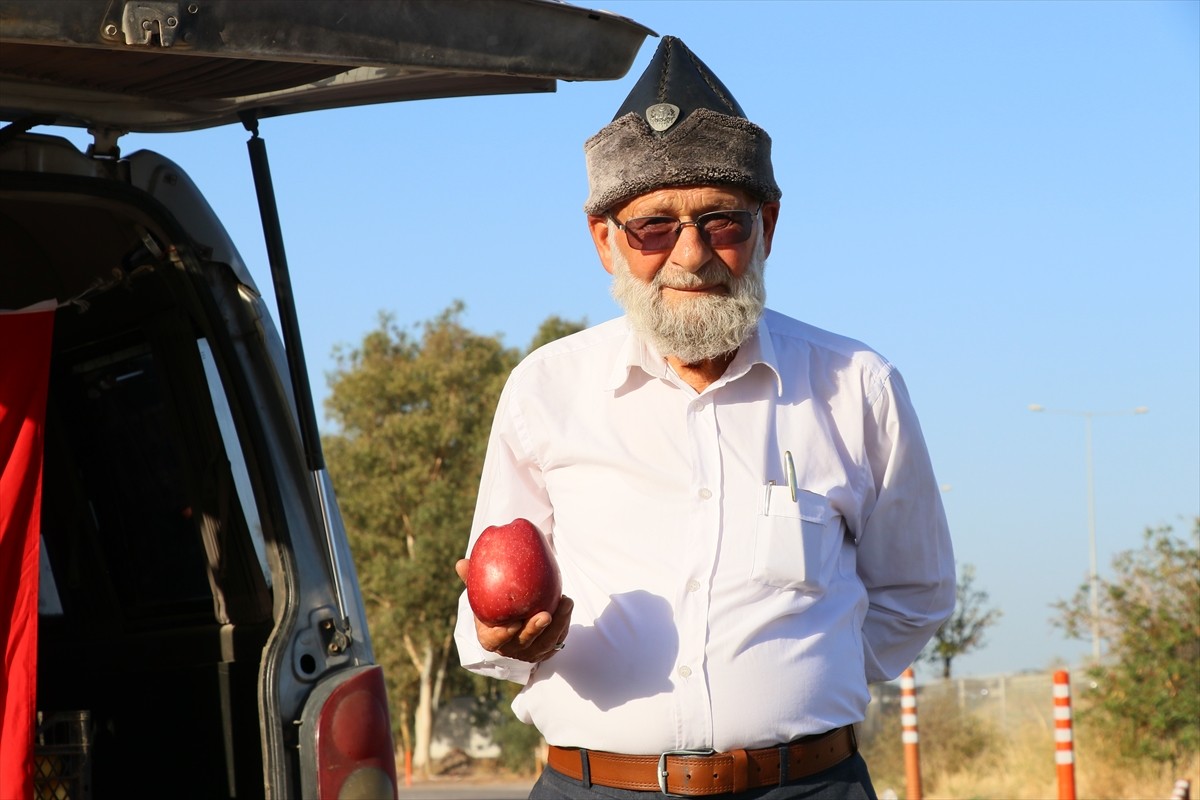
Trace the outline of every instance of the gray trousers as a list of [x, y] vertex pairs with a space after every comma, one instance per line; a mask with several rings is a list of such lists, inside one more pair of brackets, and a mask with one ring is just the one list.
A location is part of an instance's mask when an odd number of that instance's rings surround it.
[[[865, 762], [860, 754], [856, 753], [840, 763], [817, 774], [776, 786], [758, 788], [735, 794], [731, 793], [708, 796], [710, 800], [877, 800]], [[589, 787], [554, 770], [547, 766], [531, 791], [528, 800], [595, 800], [600, 797], [609, 800], [662, 800], [667, 797], [659, 792], [633, 791], [593, 785]]]

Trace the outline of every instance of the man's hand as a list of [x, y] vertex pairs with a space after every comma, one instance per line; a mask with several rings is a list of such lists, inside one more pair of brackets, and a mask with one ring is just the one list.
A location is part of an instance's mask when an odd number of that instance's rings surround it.
[[[562, 649], [570, 623], [573, 601], [563, 594], [553, 616], [544, 610], [521, 622], [515, 622], [505, 626], [494, 626], [488, 625], [475, 618], [477, 638], [485, 650], [504, 656], [531, 663], [543, 661]], [[469, 559], [460, 559], [455, 566], [457, 574], [465, 584], [469, 566]]]

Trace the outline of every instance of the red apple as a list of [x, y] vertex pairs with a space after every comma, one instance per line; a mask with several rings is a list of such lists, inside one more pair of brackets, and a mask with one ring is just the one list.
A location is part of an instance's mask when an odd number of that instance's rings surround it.
[[518, 518], [507, 524], [488, 527], [483, 531], [471, 551], [466, 583], [469, 604], [476, 616], [485, 624], [498, 626], [525, 620], [542, 610], [554, 614], [561, 596], [561, 575], [554, 556], [537, 527], [525, 518]]

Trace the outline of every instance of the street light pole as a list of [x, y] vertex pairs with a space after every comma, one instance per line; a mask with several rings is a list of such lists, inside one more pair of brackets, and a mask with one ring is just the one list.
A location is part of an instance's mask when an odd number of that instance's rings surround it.
[[1109, 416], [1138, 415], [1147, 413], [1149, 409], [1145, 406], [1139, 406], [1133, 409], [1118, 411], [1084, 411], [1047, 408], [1038, 404], [1029, 404], [1028, 409], [1033, 412], [1064, 414], [1083, 417], [1085, 421], [1085, 443], [1089, 554], [1089, 604], [1091, 623], [1093, 661], [1099, 661], [1101, 654], [1099, 610], [1099, 590], [1095, 503], [1092, 422], [1094, 416]]
[[1098, 564], [1095, 505], [1093, 444], [1092, 443], [1092, 413], [1084, 414], [1085, 424], [1085, 443], [1087, 488], [1089, 551], [1089, 602], [1092, 625], [1092, 651], [1093, 661], [1098, 663], [1101, 656], [1101, 649], [1099, 625]]

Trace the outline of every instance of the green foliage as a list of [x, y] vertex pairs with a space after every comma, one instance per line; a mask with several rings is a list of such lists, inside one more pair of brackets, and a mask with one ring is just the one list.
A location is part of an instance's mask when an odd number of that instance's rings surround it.
[[535, 751], [541, 741], [541, 736], [537, 729], [520, 721], [509, 712], [492, 730], [492, 738], [500, 749], [499, 764], [506, 769], [519, 774], [528, 774], [536, 768]]
[[[1200, 750], [1200, 529], [1200, 516], [1194, 520], [1190, 543], [1174, 534], [1171, 526], [1145, 530], [1143, 548], [1120, 553], [1113, 561], [1113, 579], [1100, 581], [1099, 624], [1110, 649], [1108, 655], [1088, 671], [1097, 684], [1088, 712], [1108, 722], [1121, 738], [1123, 752], [1132, 758], [1145, 758], [1174, 765]], [[1087, 587], [1081, 588], [1070, 601], [1057, 604], [1062, 617], [1057, 623], [1076, 639], [1089, 636], [1092, 622]]]
[[982, 648], [984, 632], [998, 620], [1003, 613], [998, 609], [990, 609], [986, 607], [989, 597], [986, 591], [974, 588], [976, 571], [974, 565], [966, 564], [960, 569], [956, 586], [956, 605], [952, 616], [940, 627], [935, 636], [918, 657], [918, 661], [941, 662], [943, 678], [951, 678], [952, 661], [957, 657]]
[[534, 336], [529, 349], [529, 353], [545, 344], [584, 329], [586, 323], [582, 321], [569, 321], [554, 315], [546, 319], [541, 325]]

